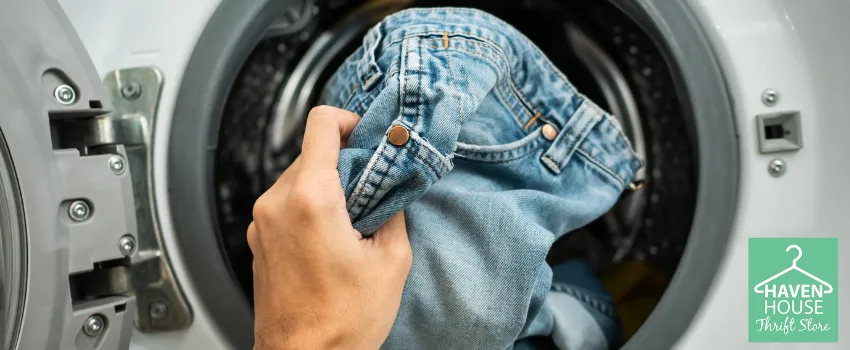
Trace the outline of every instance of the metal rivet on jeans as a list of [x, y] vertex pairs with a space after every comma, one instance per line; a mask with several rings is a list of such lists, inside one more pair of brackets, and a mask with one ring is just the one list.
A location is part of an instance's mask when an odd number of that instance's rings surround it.
[[646, 182], [645, 180], [635, 180], [628, 185], [629, 190], [634, 191], [635, 191], [639, 190], [645, 186]]
[[390, 143], [396, 146], [403, 146], [408, 142], [409, 138], [409, 131], [405, 128], [401, 126], [396, 125], [391, 128], [387, 135], [388, 139]]
[[542, 134], [546, 139], [550, 141], [554, 140], [557, 136], [558, 132], [556, 128], [552, 125], [551, 124], [547, 124], [543, 126], [542, 130]]

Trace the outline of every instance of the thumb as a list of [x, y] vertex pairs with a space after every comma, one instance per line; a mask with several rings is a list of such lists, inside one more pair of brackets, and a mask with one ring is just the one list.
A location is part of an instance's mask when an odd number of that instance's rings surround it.
[[338, 121], [340, 133], [340, 140], [341, 148], [347, 147], [348, 139], [349, 137], [360, 120], [361, 119], [357, 114], [344, 110], [339, 110], [340, 114], [338, 117]]
[[403, 210], [392, 217], [372, 236], [378, 249], [383, 252], [386, 258], [397, 264], [403, 264], [408, 270], [412, 262], [412, 253], [408, 236], [404, 214]]

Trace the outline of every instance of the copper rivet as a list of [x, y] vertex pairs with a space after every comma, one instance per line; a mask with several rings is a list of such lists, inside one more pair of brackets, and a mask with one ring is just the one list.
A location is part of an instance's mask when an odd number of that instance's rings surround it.
[[557, 135], [557, 130], [554, 126], [550, 124], [547, 124], [543, 126], [542, 131], [543, 137], [550, 141], [551, 141], [555, 139]]
[[646, 182], [642, 180], [637, 180], [635, 181], [630, 183], [629, 185], [629, 189], [632, 191], [636, 191], [644, 187]]
[[391, 128], [387, 136], [390, 143], [396, 146], [401, 146], [405, 145], [408, 141], [410, 136], [408, 130], [401, 126], [396, 125]]

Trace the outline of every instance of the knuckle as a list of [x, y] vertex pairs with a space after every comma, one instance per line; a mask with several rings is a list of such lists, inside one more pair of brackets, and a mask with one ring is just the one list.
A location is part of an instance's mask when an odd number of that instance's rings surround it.
[[261, 195], [255, 202], [252, 211], [253, 219], [256, 221], [262, 222], [270, 219], [274, 217], [274, 212], [277, 211], [275, 202], [272, 198], [267, 195]]
[[340, 110], [334, 107], [326, 105], [321, 105], [312, 108], [308, 115], [309, 118], [320, 119], [335, 119], [335, 115], [339, 113]]
[[252, 222], [249, 226], [247, 230], [247, 242], [252, 252], [255, 252], [258, 245], [258, 238], [259, 233], [254, 222]]
[[397, 263], [402, 265], [408, 267], [412, 264], [412, 252], [411, 248], [408, 244], [404, 244], [400, 242], [391, 246], [393, 247], [389, 250], [392, 257]]
[[323, 200], [320, 192], [314, 190], [309, 186], [298, 186], [293, 188], [290, 194], [290, 200], [292, 207], [290, 208], [296, 212], [309, 218], [320, 214], [324, 208], [324, 200]]

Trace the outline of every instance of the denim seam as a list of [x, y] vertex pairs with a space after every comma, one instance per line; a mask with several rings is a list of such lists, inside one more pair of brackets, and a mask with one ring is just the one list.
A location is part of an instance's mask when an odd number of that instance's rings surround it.
[[583, 150], [577, 148], [576, 153], [586, 159], [586, 160], [602, 170], [607, 174], [611, 176], [615, 180], [622, 186], [625, 187], [626, 183], [622, 178], [610, 169], [601, 162]]
[[[416, 104], [417, 108], [416, 117], [414, 125], [415, 130], [420, 131], [422, 114], [423, 110], [424, 110], [422, 100], [422, 78], [421, 69], [423, 57], [422, 55], [421, 44], [419, 45], [415, 45], [414, 49], [415, 48], [419, 57], [418, 61], [419, 65], [416, 69], [416, 74], [413, 75], [416, 76], [417, 89], [416, 92]], [[408, 65], [410, 60], [405, 60], [405, 72], [409, 69]], [[421, 38], [416, 38], [417, 42], [421, 42]], [[405, 57], [409, 57], [410, 50], [408, 50], [408, 55]]]
[[[508, 153], [525, 147], [529, 147], [533, 144], [539, 143], [540, 132], [538, 127], [537, 128], [524, 137], [518, 140], [512, 142], [499, 145], [477, 145], [460, 142], [456, 143], [461, 146], [455, 148], [460, 150], [460, 152], [466, 153], [483, 154], [481, 155], [490, 154]], [[485, 149], [475, 150], [470, 148], [476, 147], [487, 148], [492, 148], [501, 147], [512, 143], [519, 143], [513, 147], [494, 150], [496, 149]], [[526, 142], [520, 142], [524, 140]]]
[[617, 120], [613, 118], [615, 117], [608, 115], [606, 112], [603, 116], [603, 119], [615, 125], [614, 129], [616, 130], [616, 138], [615, 142], [617, 142], [623, 147], [628, 150], [633, 157], [639, 159], [634, 153], [631, 143], [628, 139], [624, 134], [622, 130], [619, 126], [619, 122], [613, 123]]
[[363, 207], [358, 203], [357, 199], [360, 198], [365, 187], [368, 182], [372, 172], [382, 153], [384, 148], [386, 148], [386, 139], [378, 148], [373, 156], [367, 164], [366, 168], [363, 175], [360, 178], [348, 201], [352, 203], [353, 216], [352, 220], [356, 220], [362, 213]]
[[[504, 106], [509, 110], [510, 110], [513, 117], [518, 126], [524, 129], [522, 120], [524, 114], [517, 110], [528, 112], [524, 107], [518, 106], [519, 103], [510, 104], [506, 101], [509, 100], [503, 96], [505, 94], [503, 85], [508, 85], [509, 83], [501, 84], [495, 88], [497, 97], [500, 102]], [[509, 95], [511, 93], [506, 93]]]
[[[570, 143], [566, 148], [569, 153], [558, 162], [559, 167], [562, 168], [569, 160], [571, 156], [570, 154], [574, 153], [578, 148], [576, 144], [585, 139], [589, 133], [592, 129], [598, 122], [596, 123], [589, 123], [583, 127], [579, 133], [573, 134], [574, 136]], [[566, 137], [559, 141], [557, 147], [561, 147]], [[564, 131], [567, 132], [572, 132], [574, 128], [569, 128], [571, 129]], [[575, 115], [572, 116], [575, 117]]]
[[[441, 178], [443, 173], [448, 170], [442, 168], [438, 168], [436, 164], [432, 164], [432, 159], [426, 156], [418, 155], [417, 151], [414, 155], [414, 159], [418, 160], [432, 171], [437, 178]], [[417, 143], [420, 147], [426, 145], [418, 142]], [[432, 152], [437, 153], [435, 150], [426, 147]], [[445, 164], [439, 164], [445, 167]]]
[[[523, 111], [530, 115], [534, 115], [536, 111], [530, 110], [524, 106], [520, 106], [521, 102], [513, 104], [509, 104], [503, 94], [505, 94], [504, 89], [506, 85], [509, 90], [511, 90], [512, 81], [508, 75], [507, 79], [497, 79], [503, 83], [497, 83], [495, 87], [497, 98], [499, 99], [503, 106], [510, 110], [512, 115], [518, 126], [523, 127], [522, 117], [526, 113], [522, 113]], [[444, 50], [457, 50], [462, 51], [483, 59], [491, 63], [498, 72], [500, 64], [488, 55], [477, 52], [461, 47], [449, 47]], [[464, 38], [456, 38], [457, 41], [461, 41], [475, 45], [480, 45], [480, 43]], [[434, 45], [430, 45], [430, 49], [438, 49], [441, 47]], [[451, 66], [449, 66], [450, 74], [454, 74], [451, 71]], [[512, 93], [507, 93], [508, 95], [513, 97]], [[450, 79], [455, 80], [450, 75]], [[514, 97], [519, 99], [520, 97]]]
[[[418, 158], [419, 158], [435, 171], [437, 176], [441, 177], [443, 172], [445, 172], [451, 169], [452, 165], [449, 160], [450, 156], [444, 156], [426, 140], [417, 133], [411, 133], [410, 139], [414, 141], [419, 147], [423, 147], [429, 151], [434, 155], [433, 160], [431, 157], [423, 156], [419, 157], [418, 152], [413, 155]], [[437, 164], [430, 164], [433, 162]]]
[[[496, 68], [500, 68], [499, 61], [509, 70], [508, 79], [510, 83], [510, 87], [517, 96], [524, 103], [526, 108], [533, 111], [534, 109], [529, 106], [533, 106], [517, 87], [515, 82], [513, 81], [509, 61], [499, 47], [494, 43], [486, 39], [475, 36], [470, 34], [454, 32], [450, 32], [449, 37], [455, 37], [454, 40], [461, 41], [474, 45], [485, 46], [498, 54], [492, 56], [460, 47], [448, 48], [451, 49], [465, 51], [469, 53], [488, 60], [494, 64]], [[392, 46], [397, 45], [408, 39], [413, 38], [432, 37], [441, 35], [445, 32], [435, 32], [429, 31], [415, 34], [410, 34], [395, 40], [387, 44], [382, 51], [388, 51]], [[428, 45], [431, 48], [438, 48], [438, 46]], [[499, 62], [495, 62], [492, 58], [497, 58]], [[435, 40], [440, 40], [440, 38], [432, 38]]]
[[[514, 89], [519, 98], [522, 99], [528, 109], [535, 110], [534, 104], [530, 102], [529, 98], [516, 88], [516, 84], [513, 80], [512, 70], [510, 69], [509, 60], [506, 58], [504, 53], [498, 45], [490, 40], [471, 33], [461, 31], [456, 28], [452, 28], [453, 30], [450, 35], [462, 38], [478, 40], [477, 41], [482, 44], [486, 43], [493, 48], [491, 49], [498, 54], [508, 67], [510, 79]], [[386, 46], [388, 47], [397, 42], [402, 41], [410, 37], [437, 36], [441, 35], [446, 31], [441, 32], [433, 31], [425, 31], [417, 33], [409, 33], [401, 38], [392, 41]], [[568, 86], [575, 90], [573, 85], [558, 70], [553, 68], [547, 58], [542, 61], [550, 71], [555, 72], [558, 77]], [[576, 94], [583, 96], [576, 91]]]
[[375, 79], [379, 78], [379, 75], [375, 72], [373, 67], [371, 67], [371, 63], [369, 68], [372, 73], [372, 74], [368, 80], [363, 84], [370, 87], [371, 87]]
[[551, 286], [551, 290], [567, 294], [582, 301], [586, 305], [592, 307], [596, 310], [613, 319], [616, 318], [616, 314], [612, 308], [601, 304], [598, 300], [600, 296], [593, 296], [589, 292], [563, 284], [559, 282], [553, 282]]
[[[522, 93], [513, 79], [513, 71], [505, 54], [498, 45], [487, 39], [479, 37], [473, 34], [455, 31], [451, 32], [449, 37], [454, 37], [455, 40], [463, 40], [474, 45], [485, 45], [496, 54], [494, 58], [498, 58], [508, 70], [507, 79], [509, 82], [509, 89], [516, 95], [527, 110], [532, 111], [532, 116], [537, 109], [527, 96]], [[384, 52], [391, 47], [408, 39], [416, 37], [421, 38], [423, 37], [442, 36], [445, 31], [441, 32], [431, 31], [421, 32], [422, 33], [408, 34], [387, 44], [383, 49]], [[457, 47], [453, 49], [459, 49], [476, 55], [483, 58], [490, 58], [490, 55], [483, 55], [470, 50]], [[567, 85], [573, 87], [570, 83]], [[520, 122], [520, 125], [524, 124]]]
[[[494, 56], [501, 61], [507, 69], [508, 73], [506, 79], [508, 87], [519, 100], [523, 107], [534, 115], [536, 108], [521, 91], [513, 79], [513, 70], [505, 54], [497, 44], [489, 40], [472, 35], [468, 35], [470, 38], [466, 35], [462, 33], [453, 33], [457, 36], [461, 36], [456, 40], [463, 40], [474, 45], [485, 46], [497, 54]], [[471, 50], [459, 48], [472, 54], [482, 57], [488, 57], [490, 56], [483, 53], [477, 53]], [[524, 123], [520, 122], [521, 126]]]
[[374, 98], [375, 97], [373, 93], [368, 93], [363, 96], [356, 102], [351, 110], [353, 112], [362, 116], [368, 108], [366, 105], [368, 100], [370, 104], [371, 102]]
[[[518, 103], [515, 107], [509, 106], [506, 101], [499, 101], [512, 111], [512, 115], [518, 126], [522, 128], [522, 121], [520, 120], [524, 114], [516, 110], [517, 107], [531, 115], [535, 115], [535, 109], [530, 108], [525, 98], [518, 89], [512, 79], [509, 66], [506, 59], [500, 51], [489, 41], [485, 43], [477, 42], [468, 38], [455, 36], [453, 41], [460, 41], [471, 44], [485, 46], [489, 49], [500, 54], [495, 56], [488, 55], [461, 47], [450, 47], [443, 50], [456, 50], [465, 52], [490, 62], [498, 72], [502, 66], [509, 70], [509, 74], [505, 77], [504, 82], [510, 92], [506, 95], [519, 99]], [[437, 43], [425, 43], [418, 45], [405, 45], [405, 64], [408, 60], [410, 49], [414, 47], [420, 51], [420, 57], [423, 57], [422, 52], [422, 48], [427, 48], [435, 50], [442, 49]], [[421, 35], [410, 35], [394, 41], [382, 50], [385, 51], [393, 45], [399, 44], [408, 39], [415, 38], [425, 41]], [[452, 76], [451, 58], [450, 55], [445, 55], [449, 65], [450, 77], [454, 86], [458, 87]], [[499, 95], [500, 100], [506, 100], [507, 98], [503, 96], [502, 84], [496, 84], [497, 95]], [[416, 119], [415, 125], [419, 125], [421, 116], [419, 112]], [[429, 38], [431, 41], [442, 40], [442, 38]], [[460, 106], [458, 105], [459, 114], [462, 120], [463, 116], [460, 110]], [[421, 90], [421, 79], [418, 79], [420, 92]], [[430, 36], [436, 35], [436, 33], [427, 35]], [[463, 125], [463, 119], [460, 124]], [[500, 76], [498, 80], [502, 80]]]
[[553, 170], [555, 169], [559, 169], [559, 167], [554, 162], [548, 155], [546, 155], [542, 157], [541, 156], [541, 160], [549, 165]]
[[493, 157], [487, 156], [483, 157], [479, 157], [472, 155], [457, 154], [458, 157], [471, 161], [484, 162], [488, 164], [505, 164], [513, 162], [522, 160], [532, 154], [533, 154], [533, 147], [529, 147], [529, 150], [524, 150], [520, 153], [514, 156], [507, 156], [502, 159], [498, 159], [498, 157]]
[[[395, 161], [402, 152], [399, 148], [394, 154], [391, 159], [387, 158], [386, 152], [377, 153], [380, 159], [380, 161], [387, 164], [387, 168], [385, 173], [379, 173], [373, 169], [367, 179], [367, 183], [371, 184], [375, 188], [374, 192], [367, 196], [367, 201], [358, 211], [357, 216], [359, 217], [364, 211], [369, 211], [378, 198], [376, 195], [381, 188], [381, 186], [388, 177], [387, 176], [395, 165]], [[373, 178], [372, 174], [377, 174], [377, 182]], [[385, 139], [384, 143], [386, 143]]]
[[[468, 35], [470, 37], [481, 42], [471, 41], [472, 45], [485, 45], [490, 46], [490, 49], [495, 52], [498, 57], [504, 64], [508, 71], [507, 75], [508, 75], [507, 79], [510, 83], [508, 86], [517, 97], [519, 98], [526, 109], [532, 112], [533, 116], [536, 109], [537, 109], [527, 96], [525, 96], [519, 88], [517, 83], [513, 79], [513, 70], [506, 55], [499, 45], [485, 38], [481, 38], [474, 35]], [[461, 37], [466, 35], [464, 33], [460, 33]]]
[[465, 159], [494, 164], [502, 164], [523, 159], [534, 153], [534, 152], [539, 146], [540, 141], [539, 136], [519, 147], [502, 152], [480, 152], [463, 150], [461, 151], [455, 151], [455, 154], [460, 157]]
[[[585, 135], [590, 132], [589, 128], [596, 126], [599, 122], [598, 120], [596, 123], [591, 122], [586, 124], [580, 131], [578, 134], [574, 133], [575, 124], [570, 125], [568, 129], [563, 132], [565, 132], [572, 135], [579, 136], [572, 139], [568, 147], [568, 149], [572, 148], [579, 139], [583, 139], [587, 136]], [[557, 147], [560, 147], [566, 139], [565, 137], [558, 141]], [[585, 116], [585, 113], [582, 113], [581, 117], [588, 118], [593, 118], [591, 115]], [[576, 118], [576, 113], [575, 112], [570, 118]], [[576, 111], [577, 113], [581, 107], [580, 104]]]
[[[390, 171], [396, 166], [396, 162], [399, 156], [403, 153], [412, 154], [414, 159], [418, 160], [422, 164], [429, 168], [437, 178], [441, 178], [443, 173], [447, 171], [448, 164], [440, 164], [440, 169], [432, 162], [433, 160], [429, 157], [421, 155], [410, 145], [403, 147], [396, 148], [393, 157], [388, 159], [386, 150], [388, 147], [385, 139], [377, 150], [367, 166], [366, 170], [358, 183], [349, 199], [352, 203], [352, 208], [353, 220], [359, 219], [363, 212], [370, 210], [376, 203], [379, 198], [378, 191], [389, 176]], [[417, 136], [412, 141], [418, 147], [423, 147], [435, 155], [440, 155], [427, 141]], [[386, 172], [379, 172], [375, 170], [376, 165], [381, 162], [387, 164], [387, 168]], [[371, 185], [375, 190], [371, 194], [365, 195], [363, 193], [367, 185]], [[362, 203], [358, 199], [365, 199], [366, 203]]]
[[354, 97], [358, 86], [359, 86], [359, 83], [354, 83], [348, 95], [344, 101], [341, 105], [343, 109], [348, 109], [349, 105]]
[[[503, 80], [500, 76], [498, 80], [503, 82], [495, 85], [497, 96], [502, 104], [511, 111], [512, 116], [516, 122], [518, 126], [523, 127], [524, 123], [522, 121], [524, 114], [532, 115], [536, 115], [536, 110], [530, 108], [521, 101], [513, 104], [509, 104], [504, 94], [508, 96], [513, 97], [518, 100], [522, 100], [522, 96], [517, 96], [517, 88], [513, 87], [514, 83], [509, 75]], [[483, 59], [491, 63], [498, 71], [501, 65], [489, 55], [471, 50], [461, 47], [451, 47], [445, 50], [455, 50], [462, 51]], [[461, 41], [475, 45], [484, 46], [484, 44], [476, 42], [467, 38], [456, 38], [455, 41]], [[434, 45], [430, 45], [430, 49], [439, 49], [439, 47]], [[506, 86], [509, 92], [504, 91]], [[505, 67], [510, 68], [506, 63]]]
[[[571, 124], [561, 132], [565, 135], [556, 143], [549, 148], [561, 148], [564, 141], [569, 137], [573, 140], [565, 147], [567, 153], [556, 162], [550, 155], [544, 154], [541, 158], [550, 168], [553, 172], [560, 174], [561, 170], [565, 166], [572, 156], [579, 148], [577, 145], [587, 137], [594, 127], [600, 123], [600, 121], [595, 122], [591, 121], [584, 125], [578, 133], [575, 132], [575, 124]], [[586, 118], [594, 118], [591, 116], [583, 113], [577, 116], [578, 113], [574, 113], [571, 118], [583, 117]]]

